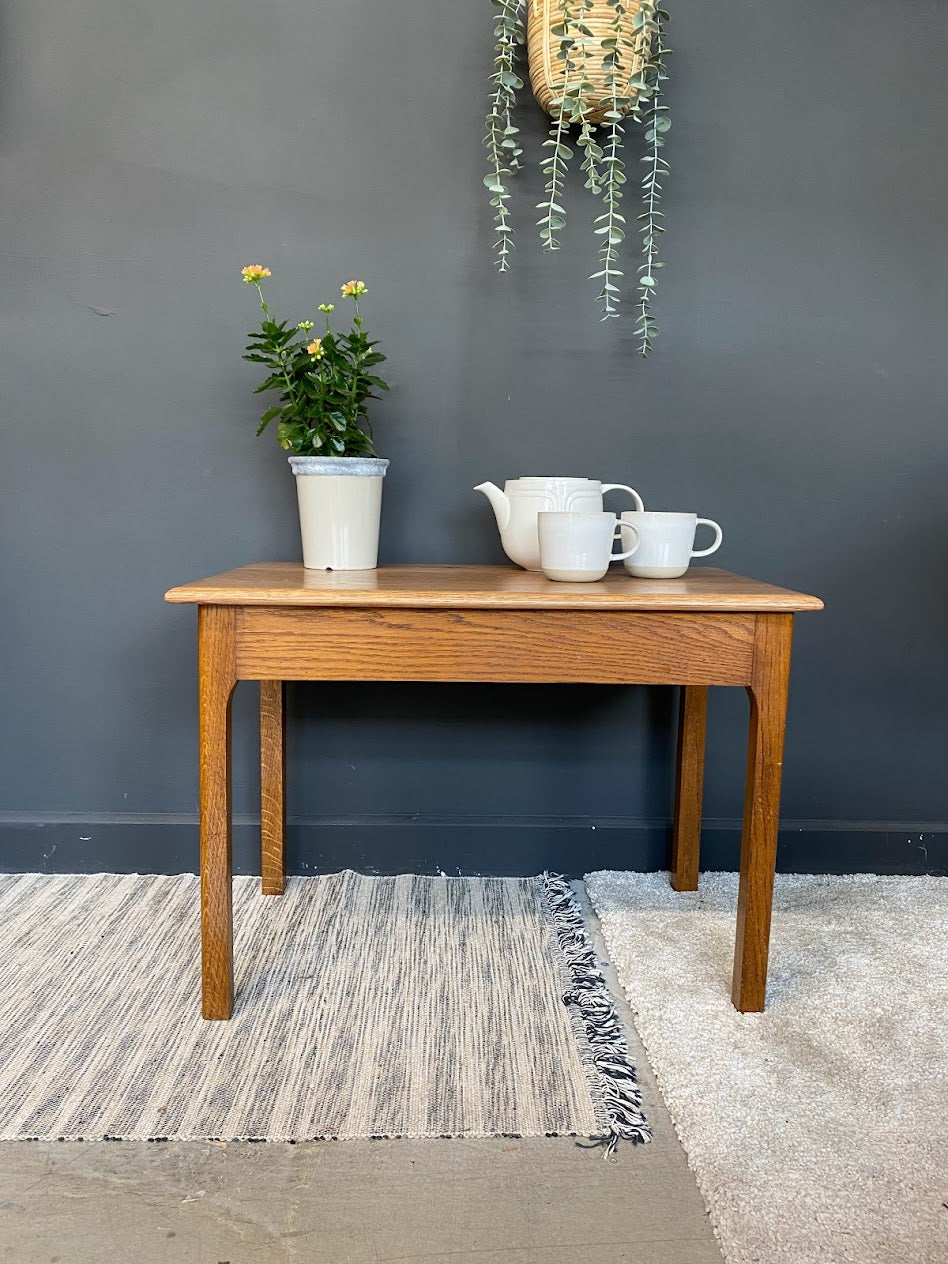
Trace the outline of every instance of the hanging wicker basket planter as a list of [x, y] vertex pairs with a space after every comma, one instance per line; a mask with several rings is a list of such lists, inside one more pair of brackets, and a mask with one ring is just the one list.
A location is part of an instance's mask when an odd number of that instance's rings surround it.
[[[620, 95], [630, 100], [620, 111], [627, 115], [638, 92], [633, 78], [642, 71], [648, 52], [648, 33], [634, 21], [639, 10], [638, 0], [628, 0], [624, 13], [618, 16], [615, 8], [604, 0], [542, 0], [527, 0], [527, 49], [530, 84], [537, 102], [550, 116], [555, 116], [566, 85], [565, 62], [560, 56], [563, 35], [554, 33], [554, 28], [564, 28], [573, 39], [583, 38], [576, 25], [579, 20], [587, 27], [594, 42], [588, 49], [584, 71], [585, 78], [593, 90], [586, 96], [599, 102], [597, 107], [586, 112], [584, 118], [595, 126], [605, 121], [605, 113], [611, 106], [612, 89], [606, 79], [609, 73], [603, 65], [603, 41], [619, 37], [617, 46], [618, 70], [623, 82]], [[624, 46], [623, 40], [634, 41], [635, 48], [631, 50]]]

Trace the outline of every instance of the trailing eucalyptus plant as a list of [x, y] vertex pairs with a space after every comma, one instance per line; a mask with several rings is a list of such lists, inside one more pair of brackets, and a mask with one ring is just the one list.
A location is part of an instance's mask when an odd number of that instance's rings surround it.
[[269, 269], [257, 264], [242, 268], [243, 280], [256, 288], [262, 313], [259, 331], [251, 332], [243, 359], [266, 366], [267, 375], [254, 393], [275, 392], [278, 400], [261, 414], [258, 436], [275, 420], [277, 439], [283, 449], [298, 455], [334, 457], [375, 455], [367, 417], [367, 400], [378, 398], [377, 391], [387, 391], [390, 387], [372, 371], [387, 358], [364, 330], [359, 301], [368, 290], [362, 281], [352, 279], [340, 287], [341, 298], [354, 302], [352, 328], [347, 332], [334, 332], [330, 319], [335, 304], [322, 302], [317, 309], [324, 318], [324, 332], [313, 335], [314, 321], [305, 320], [292, 327], [287, 320], [275, 320], [263, 295], [261, 282], [272, 274]]
[[[597, 298], [604, 320], [619, 316], [619, 248], [626, 236], [626, 219], [620, 208], [627, 177], [623, 153], [625, 119], [632, 118], [643, 130], [646, 147], [641, 184], [642, 210], [637, 219], [643, 257], [638, 269], [636, 330], [642, 355], [647, 357], [658, 329], [650, 310], [662, 261], [658, 258], [663, 216], [660, 207], [663, 179], [670, 167], [661, 152], [670, 123], [668, 108], [662, 101], [662, 85], [667, 78], [664, 28], [669, 16], [656, 0], [559, 0], [559, 19], [550, 32], [558, 39], [558, 94], [551, 103], [551, 124], [541, 168], [546, 180], [538, 225], [542, 247], [549, 252], [560, 248], [559, 234], [566, 224], [565, 189], [574, 146], [583, 152], [584, 186], [602, 201], [602, 213], [595, 219], [594, 232], [599, 239], [599, 266], [589, 279], [601, 282]], [[491, 0], [496, 9], [494, 65], [485, 139], [490, 169], [484, 180], [494, 212], [498, 269], [507, 272], [515, 235], [510, 216], [508, 179], [521, 167], [522, 150], [513, 111], [524, 80], [517, 72], [525, 37], [525, 12], [532, 0]], [[593, 9], [597, 11], [598, 34], [588, 23]], [[602, 26], [602, 8], [612, 9], [607, 27]]]
[[525, 41], [523, 22], [524, 0], [492, 0], [498, 9], [495, 27], [495, 68], [490, 78], [491, 94], [484, 142], [490, 153], [490, 172], [483, 180], [491, 195], [491, 204], [495, 209], [495, 225], [498, 236], [496, 245], [498, 269], [503, 273], [509, 269], [508, 257], [513, 243], [513, 232], [507, 204], [510, 196], [504, 178], [519, 169], [522, 151], [517, 141], [519, 130], [512, 120], [517, 91], [524, 87], [524, 82], [515, 71], [519, 48]]

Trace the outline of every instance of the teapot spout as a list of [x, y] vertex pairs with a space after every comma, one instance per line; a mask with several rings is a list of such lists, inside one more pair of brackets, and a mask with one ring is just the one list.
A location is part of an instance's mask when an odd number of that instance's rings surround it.
[[510, 516], [510, 503], [507, 494], [491, 482], [486, 482], [476, 486], [473, 490], [481, 492], [487, 497], [494, 511], [499, 530], [503, 532], [507, 526]]

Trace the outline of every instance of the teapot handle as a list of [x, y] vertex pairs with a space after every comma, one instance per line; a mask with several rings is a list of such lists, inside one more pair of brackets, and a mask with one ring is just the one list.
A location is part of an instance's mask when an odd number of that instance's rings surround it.
[[612, 490], [622, 490], [629, 493], [632, 497], [635, 503], [638, 512], [644, 512], [644, 503], [638, 492], [634, 489], [626, 485], [620, 484], [602, 484], [602, 494]]

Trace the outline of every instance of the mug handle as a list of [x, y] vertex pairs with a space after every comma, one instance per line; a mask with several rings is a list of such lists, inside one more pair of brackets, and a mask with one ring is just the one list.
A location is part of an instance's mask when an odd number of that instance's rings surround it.
[[721, 544], [723, 539], [723, 533], [721, 527], [717, 523], [712, 520], [702, 518], [698, 518], [696, 524], [696, 529], [698, 525], [709, 525], [715, 533], [716, 538], [710, 547], [699, 551], [692, 551], [691, 558], [707, 556], [717, 551]]
[[632, 497], [635, 503], [637, 512], [644, 512], [644, 503], [638, 492], [634, 489], [626, 485], [618, 484], [602, 484], [602, 494], [612, 490], [622, 490], [629, 493]]
[[630, 530], [634, 533], [635, 539], [634, 545], [630, 550], [619, 553], [612, 553], [610, 556], [610, 561], [621, 561], [629, 557], [636, 552], [641, 542], [641, 534], [639, 530], [635, 525], [628, 522], [624, 523], [620, 520], [617, 524], [616, 530], [613, 539], [621, 540], [623, 527]]

